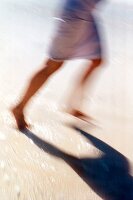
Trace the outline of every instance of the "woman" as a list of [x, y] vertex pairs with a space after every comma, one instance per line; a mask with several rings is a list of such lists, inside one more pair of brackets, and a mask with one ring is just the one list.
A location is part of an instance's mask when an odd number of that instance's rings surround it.
[[[16, 120], [17, 125], [18, 129], [24, 129], [28, 126], [25, 120], [24, 114], [24, 110], [28, 102], [52, 74], [61, 68], [66, 60], [75, 59], [88, 59], [88, 64], [85, 71], [79, 79], [79, 81], [76, 87], [74, 92], [78, 93], [78, 96], [81, 97], [81, 91], [83, 91], [86, 82], [90, 76], [95, 70], [99, 66], [100, 66], [103, 59], [101, 51], [101, 44], [97, 27], [95, 20], [93, 16], [93, 11], [95, 7], [99, 0], [65, 0], [60, 13], [59, 17], [57, 18], [58, 22], [56, 31], [53, 39], [49, 49], [49, 58], [44, 64], [41, 70], [40, 70], [33, 76], [25, 93], [19, 104], [15, 106], [12, 110], [12, 112]], [[69, 113], [77, 117], [83, 118], [86, 116], [80, 110], [80, 108], [76, 108], [70, 103], [69, 108]]]

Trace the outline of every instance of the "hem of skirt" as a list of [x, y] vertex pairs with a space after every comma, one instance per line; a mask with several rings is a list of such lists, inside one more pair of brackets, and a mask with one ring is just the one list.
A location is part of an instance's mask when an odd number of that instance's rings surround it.
[[63, 61], [76, 60], [87, 60], [100, 59], [102, 58], [102, 55], [98, 55], [96, 56], [80, 56], [82, 57], [79, 56], [75, 57], [77, 56], [72, 57], [62, 58], [55, 58], [51, 56], [48, 56], [51, 60], [59, 62]]

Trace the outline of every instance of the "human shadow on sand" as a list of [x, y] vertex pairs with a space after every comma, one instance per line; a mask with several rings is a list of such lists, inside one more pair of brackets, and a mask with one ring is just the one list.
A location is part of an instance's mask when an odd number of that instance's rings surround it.
[[95, 158], [83, 157], [79, 158], [75, 156], [73, 156], [63, 151], [52, 144], [49, 143], [43, 140], [37, 136], [32, 132], [30, 130], [26, 129], [26, 130], [22, 132], [33, 141], [39, 148], [52, 155], [65, 161], [92, 189], [93, 191], [99, 195], [102, 199], [109, 200], [133, 200], [133, 178], [130, 174], [130, 168], [129, 163], [126, 157], [116, 150], [104, 142], [88, 133], [78, 128], [73, 126], [74, 129], [92, 143], [97, 149], [101, 151], [101, 155], [100, 156]]

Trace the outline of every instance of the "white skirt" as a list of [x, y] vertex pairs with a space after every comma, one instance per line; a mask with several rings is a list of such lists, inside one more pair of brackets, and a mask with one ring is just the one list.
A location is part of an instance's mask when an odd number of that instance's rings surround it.
[[53, 59], [54, 60], [59, 60], [82, 59], [90, 59], [88, 60], [94, 59], [101, 58], [102, 54], [101, 47], [101, 43], [97, 25], [92, 15], [91, 14], [88, 20], [86, 20], [78, 18], [74, 18], [70, 19], [70, 15], [67, 19], [66, 15], [64, 19], [57, 19], [58, 21], [55, 33], [51, 43], [50, 46], [48, 53], [49, 58]]

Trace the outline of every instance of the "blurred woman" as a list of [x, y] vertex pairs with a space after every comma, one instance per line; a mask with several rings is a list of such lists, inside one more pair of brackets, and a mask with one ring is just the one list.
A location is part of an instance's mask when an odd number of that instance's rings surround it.
[[[58, 22], [54, 36], [49, 48], [48, 54], [49, 56], [48, 60], [44, 63], [42, 68], [33, 76], [25, 92], [23, 97], [19, 103], [11, 110], [14, 116], [17, 124], [18, 129], [23, 129], [29, 126], [25, 121], [24, 110], [28, 102], [41, 87], [48, 79], [52, 75], [61, 68], [66, 60], [77, 59], [88, 59], [88, 64], [84, 73], [78, 79], [78, 83], [73, 92], [77, 94], [75, 101], [82, 97], [82, 92], [84, 88], [86, 82], [89, 78], [92, 73], [100, 66], [103, 60], [103, 57], [101, 49], [101, 44], [96, 22], [93, 16], [93, 12], [96, 5], [100, 0], [65, 0], [60, 10], [59, 17], [57, 18]], [[69, 105], [68, 112], [77, 117], [84, 118], [86, 117], [84, 113], [81, 112], [80, 107], [75, 107], [73, 103], [70, 100]]]

